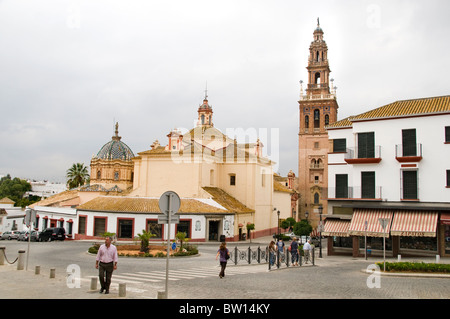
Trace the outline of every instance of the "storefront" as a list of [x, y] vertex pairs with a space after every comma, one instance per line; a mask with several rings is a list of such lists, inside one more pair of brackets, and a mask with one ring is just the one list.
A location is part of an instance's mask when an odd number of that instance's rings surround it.
[[[354, 208], [351, 220], [334, 219], [329, 216], [326, 220], [324, 228], [323, 236], [328, 238], [328, 255], [347, 254], [356, 257], [365, 255], [366, 248], [370, 255], [382, 255], [385, 244], [386, 256], [395, 257], [399, 255], [406, 256], [450, 256], [450, 213], [434, 211], [385, 209], [366, 209]], [[387, 221], [384, 229], [380, 222], [380, 218]]]

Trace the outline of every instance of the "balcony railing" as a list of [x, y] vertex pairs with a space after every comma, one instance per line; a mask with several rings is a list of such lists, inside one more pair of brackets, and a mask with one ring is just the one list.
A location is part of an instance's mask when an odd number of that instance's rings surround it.
[[410, 145], [400, 144], [395, 145], [395, 153], [396, 159], [400, 162], [417, 162], [421, 160], [422, 158], [422, 144], [420, 143], [418, 144], [414, 144]]
[[334, 200], [332, 199], [340, 200], [344, 199], [357, 200], [382, 200], [382, 186], [377, 186], [373, 189], [369, 190], [364, 189], [359, 186], [357, 187], [350, 187], [344, 188], [328, 187], [328, 200]]
[[347, 148], [344, 160], [350, 164], [356, 164], [379, 163], [381, 160], [381, 146], [377, 145], [372, 149], [358, 149], [358, 147]]

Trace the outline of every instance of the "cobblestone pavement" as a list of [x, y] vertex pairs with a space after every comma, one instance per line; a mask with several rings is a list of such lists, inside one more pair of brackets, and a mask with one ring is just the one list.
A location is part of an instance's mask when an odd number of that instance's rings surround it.
[[[316, 265], [268, 270], [266, 264], [244, 265], [228, 265], [225, 278], [218, 278], [219, 266], [215, 265], [207, 270], [198, 269], [196, 273], [201, 275], [194, 276], [192, 268], [186, 269], [185, 279], [181, 270], [176, 274], [179, 278], [169, 282], [169, 299], [340, 299], [450, 299], [450, 276], [434, 278], [420, 276], [404, 277], [383, 275], [379, 277], [379, 288], [369, 288], [367, 282], [371, 275], [362, 271], [369, 265], [381, 260], [373, 258], [367, 261], [362, 258], [326, 256], [316, 259]], [[119, 298], [117, 282], [119, 277], [114, 277], [110, 295], [99, 294], [98, 290], [90, 291], [90, 283], [88, 279], [81, 280], [79, 288], [68, 288], [65, 270], [57, 270], [56, 278], [49, 278], [50, 269], [42, 269], [39, 275], [34, 275], [34, 266], [30, 266], [28, 270], [17, 270], [15, 265], [4, 264], [0, 268], [0, 298], [23, 299], [104, 299]], [[156, 299], [158, 291], [164, 291], [165, 281], [146, 282], [136, 279], [142, 275], [130, 274], [135, 277], [127, 284], [126, 299]], [[449, 262], [446, 258], [440, 262]]]

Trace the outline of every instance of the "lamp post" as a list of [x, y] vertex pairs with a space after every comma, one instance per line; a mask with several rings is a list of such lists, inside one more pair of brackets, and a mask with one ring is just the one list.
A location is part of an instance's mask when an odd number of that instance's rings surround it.
[[306, 220], [308, 220], [309, 212], [307, 211], [305, 211], [305, 216]]
[[319, 258], [322, 258], [322, 219], [323, 207], [321, 204], [318, 208], [319, 212], [320, 223], [319, 224], [319, 244], [320, 242], [319, 251]]
[[280, 235], [280, 212], [278, 209], [277, 213], [278, 219], [278, 235]]

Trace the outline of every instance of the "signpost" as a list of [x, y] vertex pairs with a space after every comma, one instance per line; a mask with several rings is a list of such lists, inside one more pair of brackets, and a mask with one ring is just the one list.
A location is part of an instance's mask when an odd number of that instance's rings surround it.
[[36, 220], [36, 211], [33, 209], [26, 209], [25, 214], [25, 223], [26, 225], [29, 229], [28, 241], [28, 245], [26, 261], [26, 270], [28, 270], [28, 262], [30, 247], [30, 243], [33, 227], [32, 227]]
[[384, 270], [385, 272], [385, 250], [386, 252], [385, 243], [385, 238], [386, 240], [385, 232], [386, 228], [390, 221], [390, 219], [388, 218], [379, 218], [379, 222], [381, 225], [383, 229], [383, 250]]
[[165, 295], [165, 299], [168, 299], [168, 288], [169, 270], [170, 244], [170, 229], [172, 223], [179, 223], [179, 216], [175, 215], [178, 211], [180, 207], [181, 203], [180, 199], [177, 193], [172, 191], [168, 191], [161, 195], [159, 202], [159, 207], [161, 212], [164, 216], [158, 217], [158, 224], [167, 224], [167, 244], [166, 267]]

